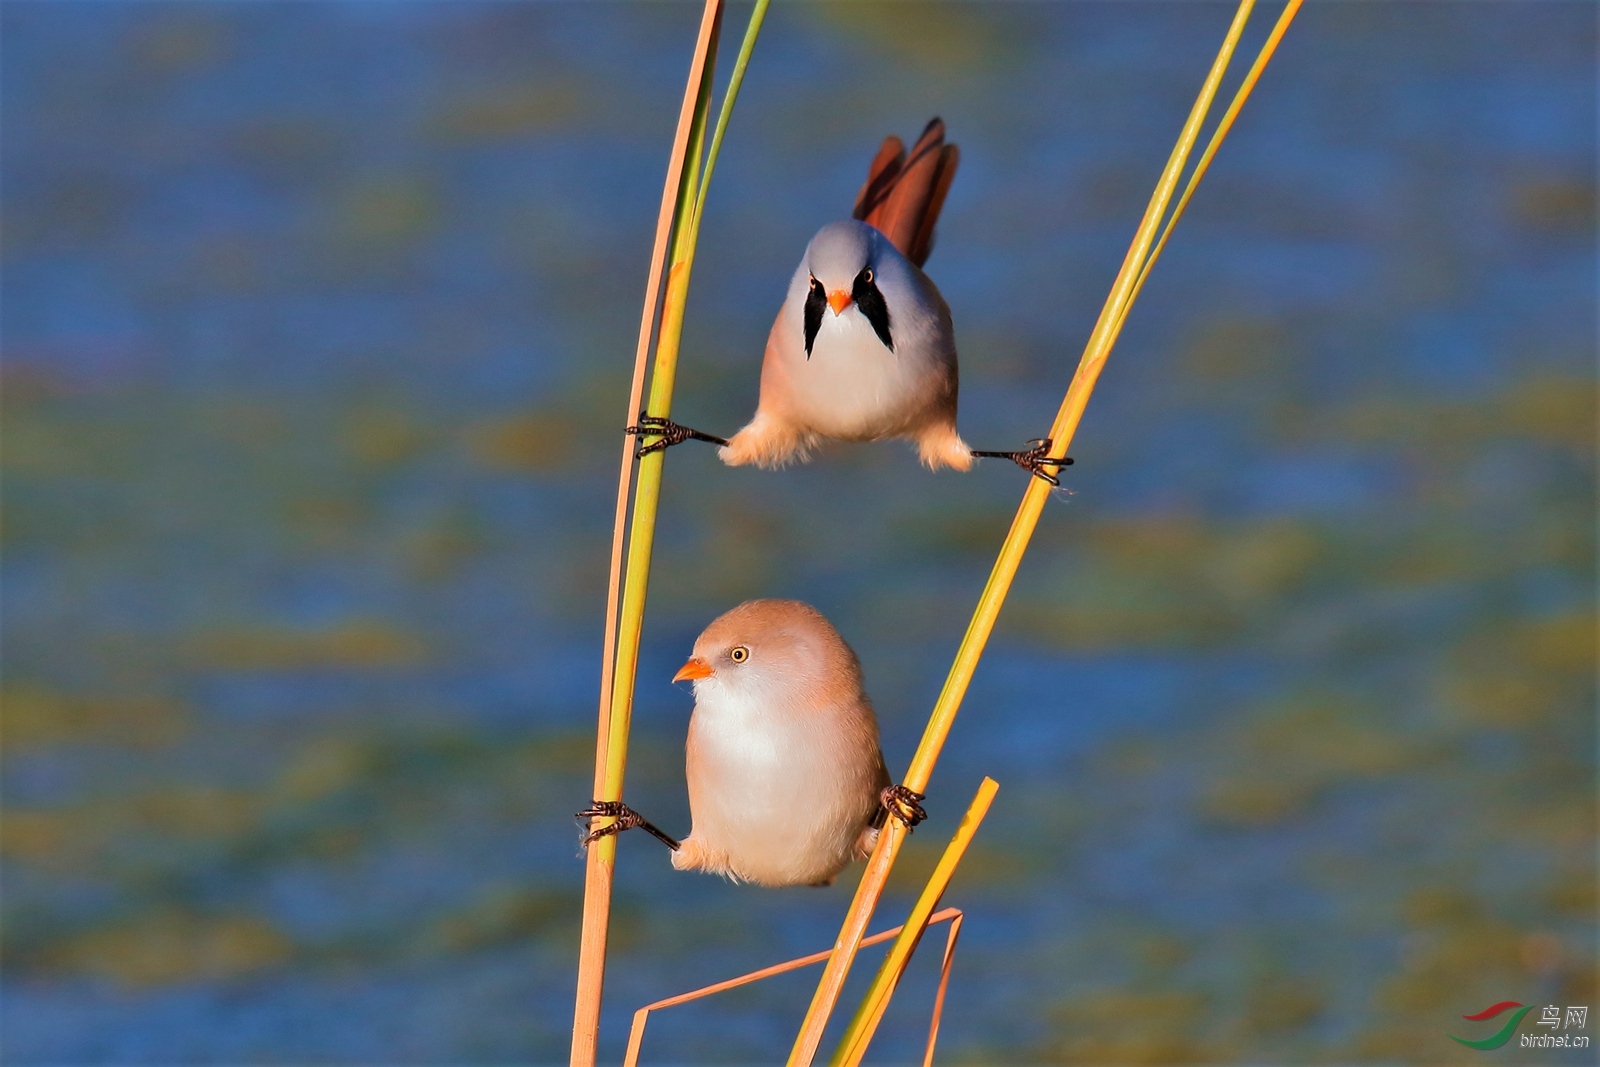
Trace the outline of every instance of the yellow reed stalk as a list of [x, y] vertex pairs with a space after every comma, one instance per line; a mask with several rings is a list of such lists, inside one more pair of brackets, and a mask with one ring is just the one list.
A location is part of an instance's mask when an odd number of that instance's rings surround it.
[[[1207, 172], [1214, 157], [1302, 4], [1302, 0], [1289, 1], [1217, 126], [1188, 181], [1154, 248], [1145, 261], [1122, 313], [1123, 320], [1143, 286], [1152, 268], [1164, 249], [1174, 227], [1183, 214], [1199, 183]], [[1122, 324], [1119, 318], [1118, 331]]]
[[[1065, 456], [1101, 369], [1115, 343], [1158, 229], [1255, 1], [1241, 0], [1230, 28], [1177, 141], [1088, 342], [1050, 433], [1053, 456]], [[1040, 479], [1031, 479], [902, 784], [923, 793], [1045, 503], [1048, 487]], [[809, 1067], [867, 925], [907, 831], [903, 824], [891, 818], [871, 856], [788, 1059], [788, 1067]]]
[[986, 815], [999, 786], [993, 779], [985, 777], [965, 815], [914, 905], [898, 937], [883, 961], [875, 978], [830, 1061], [830, 1067], [858, 1067], [897, 985], [929, 921], [976, 832]]
[[[629, 424], [638, 417], [650, 337], [657, 337], [649, 402], [652, 415], [668, 416], [690, 272], [709, 178], [769, 1], [759, 1], [751, 17], [733, 76], [723, 98], [716, 133], [704, 170], [700, 170], [724, 0], [706, 0], [662, 197], [627, 414]], [[594, 791], [595, 800], [621, 800], [640, 638], [664, 455], [657, 451], [639, 463], [637, 484], [633, 483], [635, 440], [624, 437], [607, 600]], [[601, 838], [588, 849], [575, 1017], [570, 1063], [587, 1067], [595, 1062], [616, 843], [615, 835]], [[668, 263], [665, 299], [660, 295], [663, 258]], [[627, 526], [629, 485], [633, 485], [633, 522]]]

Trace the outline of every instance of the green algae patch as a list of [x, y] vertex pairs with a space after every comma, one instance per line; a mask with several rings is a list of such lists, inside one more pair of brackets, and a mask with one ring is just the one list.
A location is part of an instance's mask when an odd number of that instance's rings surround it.
[[392, 668], [414, 666], [426, 660], [427, 646], [420, 636], [379, 620], [353, 620], [336, 626], [303, 630], [257, 625], [222, 627], [192, 636], [186, 644], [189, 662], [205, 670], [259, 671], [350, 668], [357, 669]]
[[247, 915], [205, 916], [174, 910], [141, 916], [125, 923], [116, 923], [79, 934], [52, 948], [43, 960], [45, 970], [85, 974], [112, 980], [128, 988], [234, 978], [286, 962], [293, 952], [289, 939], [267, 920]]

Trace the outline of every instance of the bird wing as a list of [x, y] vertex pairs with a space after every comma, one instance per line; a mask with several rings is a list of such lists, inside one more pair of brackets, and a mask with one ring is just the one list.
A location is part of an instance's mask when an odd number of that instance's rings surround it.
[[907, 156], [901, 139], [892, 135], [885, 140], [869, 169], [868, 178], [858, 194], [853, 217], [876, 227], [911, 261], [921, 267], [932, 250], [935, 225], [959, 162], [958, 146], [944, 143], [945, 128], [941, 118], [932, 118]]

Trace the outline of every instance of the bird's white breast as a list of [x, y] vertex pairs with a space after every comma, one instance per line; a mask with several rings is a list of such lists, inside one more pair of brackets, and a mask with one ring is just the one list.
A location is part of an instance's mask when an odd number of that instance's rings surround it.
[[928, 282], [925, 289], [906, 273], [886, 269], [880, 273], [880, 286], [889, 309], [893, 351], [886, 347], [865, 315], [852, 303], [839, 315], [825, 309], [808, 358], [804, 344], [803, 306], [809, 278], [803, 267], [792, 283], [790, 295], [775, 324], [770, 345], [782, 361], [789, 417], [819, 434], [847, 440], [873, 440], [897, 435], [920, 425], [943, 394], [954, 363], [954, 346], [942, 302]]
[[[781, 815], [812, 796], [829, 752], [827, 738], [817, 731], [805, 729], [805, 722], [792, 715], [776, 714], [766, 700], [732, 694], [722, 687], [701, 686], [690, 727], [700, 791], [707, 815], [716, 812], [736, 820], [746, 814], [759, 818]], [[702, 806], [696, 805], [697, 819]]]
[[824, 715], [799, 714], [775, 705], [766, 693], [735, 694], [722, 685], [700, 683], [689, 733], [689, 786], [694, 840], [725, 858], [733, 876], [770, 884], [792, 884], [826, 880], [847, 862], [870, 805], [879, 755], [874, 744], [865, 752]]

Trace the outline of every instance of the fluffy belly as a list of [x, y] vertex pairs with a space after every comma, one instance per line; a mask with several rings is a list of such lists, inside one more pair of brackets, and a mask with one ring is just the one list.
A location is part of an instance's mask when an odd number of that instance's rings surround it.
[[930, 399], [929, 374], [906, 356], [887, 350], [864, 320], [859, 324], [848, 321], [852, 311], [835, 322], [825, 322], [816, 340], [811, 358], [790, 368], [790, 397], [796, 421], [825, 436], [849, 440], [868, 440], [897, 435], [919, 424]]
[[853, 790], [842, 789], [837, 767], [823, 766], [824, 754], [808, 750], [801, 738], [752, 736], [748, 731], [738, 738], [696, 736], [690, 787], [693, 843], [706, 854], [706, 866], [741, 879], [768, 885], [808, 884], [827, 881], [853, 858], [853, 846], [870, 813]]

